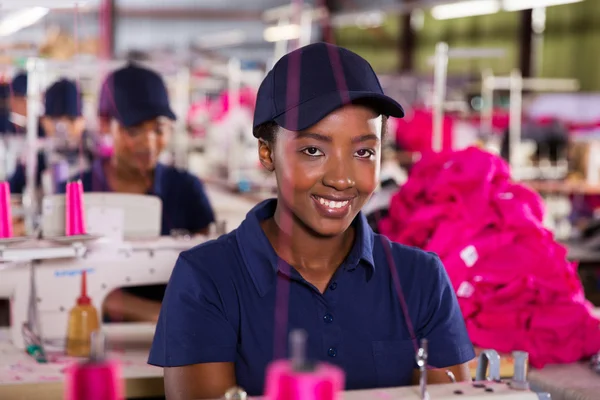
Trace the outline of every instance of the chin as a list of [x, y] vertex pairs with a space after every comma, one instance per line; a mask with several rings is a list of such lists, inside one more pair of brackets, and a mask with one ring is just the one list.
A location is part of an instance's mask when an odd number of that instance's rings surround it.
[[350, 219], [330, 219], [320, 218], [313, 223], [307, 225], [316, 235], [324, 237], [333, 237], [341, 235], [348, 230], [352, 223], [354, 219], [354, 217]]

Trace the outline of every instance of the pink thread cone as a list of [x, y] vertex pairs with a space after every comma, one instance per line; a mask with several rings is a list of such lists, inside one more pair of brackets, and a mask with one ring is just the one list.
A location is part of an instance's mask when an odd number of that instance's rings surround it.
[[295, 371], [289, 361], [285, 360], [280, 360], [272, 363], [267, 370], [265, 397], [266, 400], [336, 400], [340, 398], [340, 393], [344, 390], [345, 382], [344, 372], [338, 367], [324, 363], [318, 364], [315, 370], [309, 372]]
[[124, 394], [120, 365], [114, 362], [103, 362], [101, 363], [92, 363], [76, 364], [67, 369], [66, 373], [65, 388], [65, 400], [124, 400]]
[[8, 182], [0, 182], [0, 238], [10, 238], [13, 236], [12, 221], [12, 217], [10, 195], [10, 187]]
[[65, 232], [66, 236], [84, 235], [86, 233], [84, 209], [83, 198], [83, 186], [81, 181], [77, 181], [73, 182], [67, 183], [65, 201], [66, 211]]

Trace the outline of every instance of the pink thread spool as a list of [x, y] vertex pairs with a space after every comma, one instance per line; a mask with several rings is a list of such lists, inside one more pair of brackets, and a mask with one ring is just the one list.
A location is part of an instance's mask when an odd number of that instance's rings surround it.
[[12, 219], [11, 204], [10, 196], [11, 196], [9, 182], [0, 182], [0, 238], [11, 238], [13, 235]]
[[281, 360], [273, 362], [267, 369], [265, 394], [265, 400], [337, 400], [345, 385], [345, 376], [343, 371], [338, 367], [321, 362], [314, 367], [307, 366], [304, 357], [304, 346], [305, 338], [303, 332], [291, 332], [290, 339], [292, 347], [293, 356], [291, 361]]
[[92, 363], [76, 364], [67, 369], [65, 384], [65, 400], [124, 400], [121, 378], [121, 370], [120, 365], [115, 362], [103, 362], [101, 363]]
[[65, 391], [65, 400], [124, 400], [124, 392], [120, 365], [116, 362], [112, 361], [106, 361], [105, 357], [106, 351], [106, 338], [101, 332], [97, 331], [92, 334], [91, 341], [91, 354], [90, 358], [87, 362], [74, 364], [66, 370]]
[[65, 229], [66, 236], [74, 236], [87, 234], [86, 233], [84, 209], [83, 194], [83, 186], [81, 181], [76, 181], [67, 183], [65, 201], [66, 214]]

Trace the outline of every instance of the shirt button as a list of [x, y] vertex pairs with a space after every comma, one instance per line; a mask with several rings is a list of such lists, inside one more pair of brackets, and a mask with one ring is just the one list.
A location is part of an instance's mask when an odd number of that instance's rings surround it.
[[329, 323], [333, 322], [333, 316], [330, 314], [325, 314], [323, 318], [324, 322]]
[[331, 290], [335, 290], [337, 288], [337, 284], [338, 283], [334, 282], [330, 284], [329, 289]]
[[328, 356], [333, 358], [337, 356], [337, 350], [333, 347], [332, 347], [328, 349]]

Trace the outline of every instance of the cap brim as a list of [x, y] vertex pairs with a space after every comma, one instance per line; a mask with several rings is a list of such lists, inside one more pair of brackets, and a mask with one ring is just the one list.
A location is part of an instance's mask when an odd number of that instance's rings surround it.
[[130, 127], [135, 126], [147, 121], [160, 117], [164, 117], [168, 118], [172, 120], [178, 120], [175, 114], [170, 108], [161, 110], [144, 109], [137, 112], [117, 113], [113, 116], [125, 127]]
[[371, 92], [365, 92], [352, 91], [343, 93], [335, 92], [314, 98], [299, 105], [274, 118], [275, 122], [286, 129], [290, 130], [299, 131], [307, 129], [317, 123], [332, 112], [348, 104], [360, 104], [371, 108], [378, 113], [390, 117], [402, 118], [405, 114], [401, 105], [393, 99], [385, 95]]

